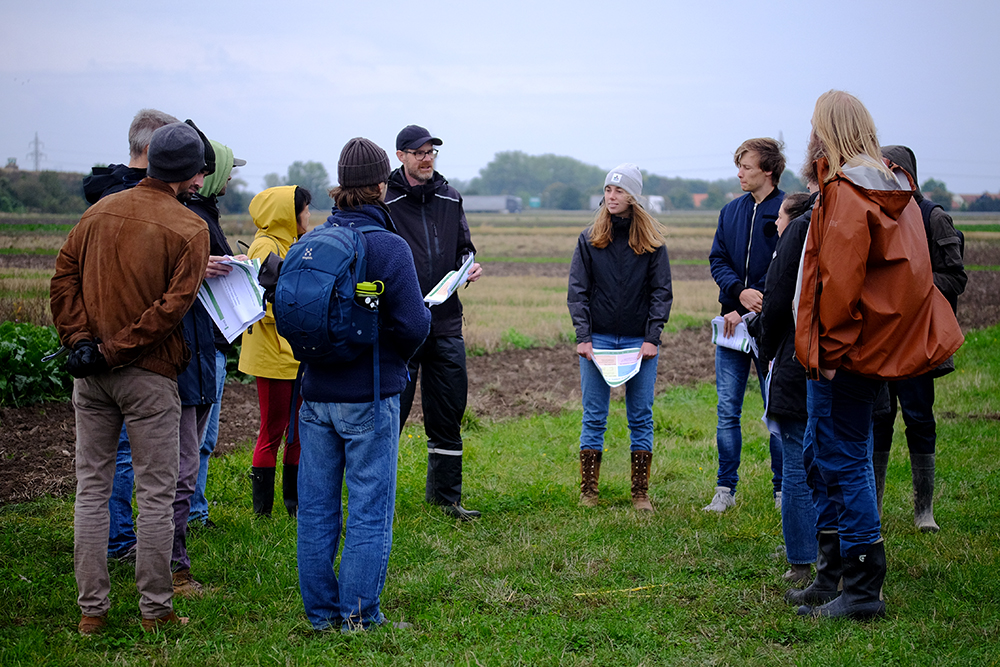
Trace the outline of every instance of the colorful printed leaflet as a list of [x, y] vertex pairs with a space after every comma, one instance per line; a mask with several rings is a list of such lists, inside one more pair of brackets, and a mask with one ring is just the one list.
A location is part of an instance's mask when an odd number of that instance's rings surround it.
[[641, 348], [629, 348], [621, 350], [593, 350], [594, 361], [608, 385], [614, 388], [623, 384], [640, 371], [641, 359]]
[[442, 279], [424, 298], [425, 303], [429, 306], [439, 305], [448, 299], [459, 287], [467, 282], [469, 273], [474, 263], [474, 254], [470, 254], [459, 269], [448, 273]]
[[227, 256], [226, 260], [220, 263], [231, 265], [233, 269], [226, 276], [204, 279], [198, 293], [198, 297], [225, 338], [230, 343], [251, 325], [264, 317], [263, 290], [256, 279], [261, 266], [259, 259], [240, 261]]

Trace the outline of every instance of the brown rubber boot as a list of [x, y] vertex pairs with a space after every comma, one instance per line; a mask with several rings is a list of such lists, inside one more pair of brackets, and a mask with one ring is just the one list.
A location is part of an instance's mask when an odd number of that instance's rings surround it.
[[580, 453], [581, 477], [581, 492], [579, 506], [593, 507], [597, 505], [599, 492], [598, 487], [603, 450], [582, 449]]
[[632, 451], [631, 456], [631, 493], [633, 506], [638, 511], [651, 513], [654, 511], [648, 496], [648, 486], [652, 452], [646, 451]]

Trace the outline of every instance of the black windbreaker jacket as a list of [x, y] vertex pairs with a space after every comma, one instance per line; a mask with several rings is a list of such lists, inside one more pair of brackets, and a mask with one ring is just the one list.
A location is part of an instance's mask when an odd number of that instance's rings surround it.
[[590, 342], [592, 332], [605, 334], [640, 337], [658, 346], [663, 326], [668, 319], [672, 301], [671, 273], [666, 246], [661, 246], [651, 253], [636, 255], [629, 245], [629, 228], [632, 220], [612, 216], [613, 240], [606, 248], [596, 248], [589, 243], [589, 227], [581, 233], [571, 264], [567, 302], [576, 332], [577, 343]]
[[[390, 174], [385, 202], [389, 209], [397, 232], [410, 245], [422, 295], [426, 295], [447, 273], [460, 267], [467, 256], [475, 250], [463, 208], [461, 195], [436, 171], [428, 183], [415, 186], [409, 185], [401, 166]], [[430, 309], [432, 317], [430, 336], [459, 336], [462, 331], [462, 306], [457, 292], [446, 301]]]

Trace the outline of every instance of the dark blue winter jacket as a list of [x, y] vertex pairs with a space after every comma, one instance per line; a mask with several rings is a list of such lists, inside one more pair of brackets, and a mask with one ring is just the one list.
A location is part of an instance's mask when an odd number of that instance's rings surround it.
[[736, 310], [741, 316], [748, 312], [739, 301], [740, 294], [744, 289], [751, 288], [763, 292], [767, 270], [773, 256], [777, 240], [775, 223], [785, 193], [776, 188], [758, 206], [750, 192], [728, 204], [720, 211], [718, 226], [710, 254], [710, 266], [713, 277], [720, 289], [719, 301], [722, 306], [721, 315]]
[[[424, 303], [410, 249], [406, 241], [395, 233], [371, 232], [365, 235], [367, 247], [366, 281], [382, 281], [385, 289], [379, 298], [379, 328], [378, 332], [380, 397], [385, 398], [401, 393], [408, 382], [407, 363], [425, 339], [430, 329], [431, 314]], [[371, 402], [374, 397], [373, 352], [370, 348], [351, 362], [326, 365], [313, 363], [304, 364], [301, 394], [305, 400], [317, 402], [346, 403]], [[394, 229], [388, 210], [383, 206], [366, 205], [356, 209], [334, 210], [327, 223], [366, 225], [375, 224], [389, 230]]]

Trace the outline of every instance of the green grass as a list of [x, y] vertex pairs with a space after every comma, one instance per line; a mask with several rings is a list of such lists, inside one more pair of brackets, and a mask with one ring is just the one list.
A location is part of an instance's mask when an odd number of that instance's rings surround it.
[[58, 255], [60, 249], [42, 248], [0, 248], [0, 254], [19, 255], [29, 254], [42, 255]]
[[782, 600], [784, 564], [768, 557], [781, 542], [780, 519], [771, 501], [766, 435], [758, 419], [761, 401], [751, 381], [744, 413], [744, 450], [738, 506], [722, 516], [701, 511], [715, 485], [714, 386], [675, 388], [655, 399], [656, 442], [650, 489], [657, 512], [651, 517], [637, 517], [629, 505], [627, 430], [622, 403], [612, 404], [598, 508], [577, 507], [579, 410], [491, 424], [470, 414], [465, 421], [465, 505], [485, 512], [481, 522], [457, 524], [423, 503], [426, 444], [418, 430], [408, 427], [401, 441], [393, 552], [382, 604], [389, 618], [416, 623], [415, 631], [384, 631], [348, 637], [311, 635], [297, 590], [294, 522], [276, 513], [272, 521], [254, 521], [250, 511], [249, 448], [212, 462], [209, 487], [217, 530], [195, 532], [188, 543], [196, 576], [218, 590], [204, 599], [176, 603], [193, 620], [188, 628], [150, 637], [138, 631], [137, 595], [130, 571], [113, 565], [111, 630], [100, 637], [79, 638], [72, 561], [72, 500], [50, 499], [0, 508], [0, 665], [388, 665], [707, 665], [996, 665], [1000, 640], [1000, 559], [998, 479], [1000, 475], [1000, 326], [970, 334], [956, 357], [958, 371], [938, 381], [939, 447], [936, 514], [942, 533], [918, 534], [913, 527], [907, 456], [900, 427], [888, 469], [884, 524], [889, 566], [885, 587], [889, 618], [872, 624], [799, 618]]

